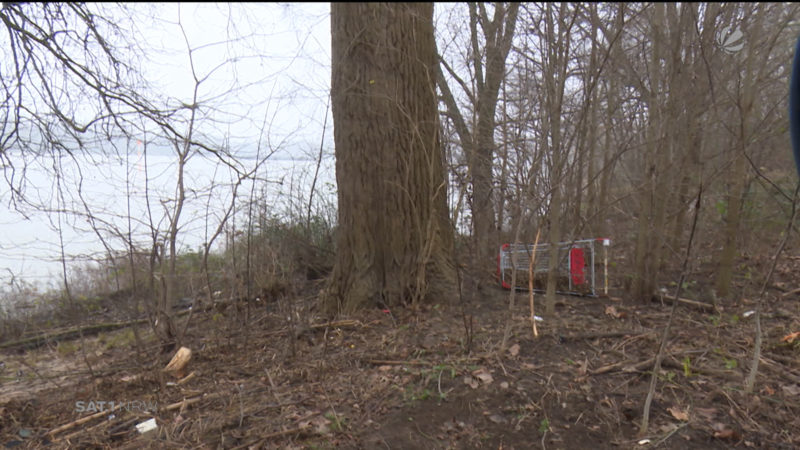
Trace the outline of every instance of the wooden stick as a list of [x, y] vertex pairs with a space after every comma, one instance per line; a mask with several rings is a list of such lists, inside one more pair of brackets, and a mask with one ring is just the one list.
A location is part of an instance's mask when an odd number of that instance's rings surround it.
[[607, 239], [603, 239], [604, 259], [604, 294], [608, 297], [608, 245], [606, 245]]
[[180, 386], [181, 385], [185, 384], [189, 381], [196, 377], [196, 371], [194, 371], [182, 379], [176, 382], [176, 385]]
[[431, 365], [434, 363], [425, 361], [414, 361], [392, 360], [373, 360], [369, 359], [367, 360], [363, 360], [364, 362], [375, 365], [415, 365], [419, 366], [424, 365]]
[[194, 397], [178, 402], [165, 406], [165, 410], [169, 411], [181, 408], [185, 406], [189, 406], [202, 400], [206, 398], [210, 398], [210, 396], [199, 395], [201, 396]]
[[296, 428], [272, 433], [264, 436], [256, 440], [233, 448], [232, 450], [242, 450], [248, 448], [261, 448], [262, 445], [255, 445], [258, 444], [263, 444], [266, 440], [291, 434], [296, 434], [304, 432], [310, 432], [309, 427], [300, 427]]
[[[680, 297], [676, 299], [680, 303], [695, 307], [702, 310], [711, 311], [715, 311], [716, 309], [714, 305], [706, 303]], [[675, 301], [675, 297], [673, 296], [666, 295], [661, 297], [670, 304]]]
[[637, 363], [633, 361], [627, 360], [601, 367], [588, 373], [594, 375], [598, 375], [621, 369], [625, 371], [641, 370], [641, 369], [650, 365], [655, 361], [655, 356], [646, 360]]
[[337, 321], [309, 325], [311, 329], [319, 329], [331, 327], [331, 328], [354, 327], [363, 325], [360, 321], [356, 320], [341, 320]]
[[607, 338], [629, 336], [642, 336], [648, 334], [653, 333], [653, 330], [645, 331], [636, 331], [630, 330], [626, 331], [611, 332], [590, 332], [559, 336], [563, 340], [579, 340], [586, 339]]
[[536, 252], [540, 235], [541, 228], [538, 228], [532, 254], [530, 258], [529, 269], [529, 282], [528, 280], [529, 288], [530, 318], [532, 325], [532, 329], [534, 338], [538, 338], [538, 332], [536, 324], [534, 309], [534, 269]]
[[104, 410], [88, 416], [81, 418], [58, 427], [48, 432], [47, 434], [52, 436], [53, 435], [70, 429], [88, 422], [94, 419], [102, 417], [108, 415], [113, 412], [121, 408], [125, 403], [119, 403], [109, 410]]
[[791, 295], [800, 293], [800, 288], [798, 288], [786, 292], [781, 295], [781, 297], [786, 297], [791, 296]]

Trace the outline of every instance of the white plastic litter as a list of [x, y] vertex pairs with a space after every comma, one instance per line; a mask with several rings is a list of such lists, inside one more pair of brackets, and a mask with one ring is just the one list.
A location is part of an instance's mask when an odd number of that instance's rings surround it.
[[136, 426], [137, 432], [138, 430], [140, 434], [143, 434], [156, 429], [157, 427], [156, 422], [154, 418], [152, 418], [144, 422], [137, 424]]

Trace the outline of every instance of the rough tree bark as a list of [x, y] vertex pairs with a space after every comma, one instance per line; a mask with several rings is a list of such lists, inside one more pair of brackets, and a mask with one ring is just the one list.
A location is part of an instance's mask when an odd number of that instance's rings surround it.
[[437, 60], [433, 29], [433, 4], [384, 4], [332, 3], [331, 8], [332, 40], [332, 102], [338, 195], [337, 257], [335, 267], [322, 300], [324, 309], [329, 313], [344, 313], [370, 306], [395, 306], [439, 299], [454, 287], [454, 267], [451, 260], [453, 237], [446, 205], [446, 182], [439, 134], [435, 74]]

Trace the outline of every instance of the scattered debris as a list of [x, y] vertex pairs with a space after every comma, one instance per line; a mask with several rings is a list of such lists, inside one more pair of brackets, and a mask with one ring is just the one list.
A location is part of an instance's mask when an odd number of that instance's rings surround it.
[[674, 418], [680, 421], [685, 422], [689, 421], [689, 416], [688, 412], [683, 410], [676, 406], [677, 407], [670, 407], [666, 409], [671, 413], [671, 414]]
[[148, 420], [140, 423], [136, 425], [136, 429], [140, 434], [144, 434], [157, 428], [155, 417]]
[[793, 332], [783, 337], [781, 340], [783, 342], [793, 343], [795, 339], [796, 339], [800, 338], [800, 332]]

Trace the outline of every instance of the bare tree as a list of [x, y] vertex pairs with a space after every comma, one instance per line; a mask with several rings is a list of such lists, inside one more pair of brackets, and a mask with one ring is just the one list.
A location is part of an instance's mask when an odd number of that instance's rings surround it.
[[[474, 268], [482, 270], [489, 266], [495, 246], [490, 245], [495, 234], [497, 223], [493, 198], [493, 167], [496, 148], [495, 140], [497, 108], [501, 85], [506, 75], [506, 60], [510, 51], [516, 27], [520, 3], [496, 2], [493, 6], [494, 11], [491, 18], [486, 4], [469, 2], [468, 6], [470, 38], [465, 64], [469, 69], [469, 79], [465, 80], [444, 53], [440, 58], [440, 62], [437, 66], [437, 80], [447, 112], [446, 117], [452, 121], [467, 162], [469, 181], [472, 192], [470, 207], [473, 220], [473, 237], [475, 249]], [[460, 106], [458, 99], [461, 95], [467, 98], [465, 106]], [[450, 87], [450, 82], [462, 91], [460, 96]]]

